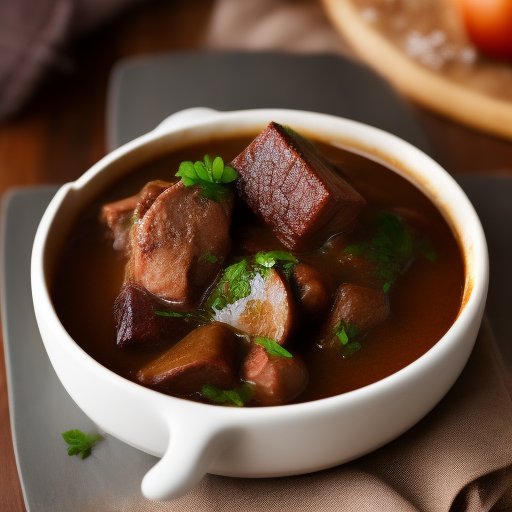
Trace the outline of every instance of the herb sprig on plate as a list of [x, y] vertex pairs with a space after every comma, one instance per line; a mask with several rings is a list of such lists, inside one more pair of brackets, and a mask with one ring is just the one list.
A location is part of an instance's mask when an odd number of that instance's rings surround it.
[[68, 445], [68, 456], [78, 455], [82, 460], [90, 456], [94, 445], [103, 440], [102, 436], [98, 434], [86, 434], [77, 429], [73, 429], [61, 434], [63, 438]]

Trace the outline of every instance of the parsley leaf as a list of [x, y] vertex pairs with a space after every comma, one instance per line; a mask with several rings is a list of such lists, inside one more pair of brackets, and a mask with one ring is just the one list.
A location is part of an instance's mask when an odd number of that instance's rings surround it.
[[279, 250], [272, 250], [274, 251], [265, 252], [261, 251], [255, 255], [255, 259], [257, 263], [267, 268], [272, 268], [278, 262], [291, 262], [295, 264], [299, 262], [294, 255], [288, 252]]
[[263, 337], [255, 337], [254, 342], [264, 347], [270, 355], [276, 356], [280, 356], [292, 359], [293, 355], [275, 341], [271, 339]]
[[208, 251], [199, 258], [200, 260], [203, 259], [212, 264], [217, 262], [218, 261], [218, 257], [210, 252]]
[[333, 329], [333, 332], [339, 341], [341, 345], [343, 357], [347, 357], [355, 353], [361, 348], [361, 344], [353, 339], [359, 335], [359, 330], [352, 324], [344, 322], [338, 322]]
[[255, 269], [249, 265], [247, 259], [244, 259], [227, 267], [224, 271], [222, 276], [207, 302], [207, 307], [217, 310], [221, 310], [229, 304], [233, 303], [240, 299], [247, 297], [251, 292], [250, 280], [255, 276]]
[[245, 405], [252, 399], [253, 392], [249, 385], [243, 385], [230, 390], [220, 390], [210, 383], [207, 383], [202, 386], [202, 394], [212, 402], [223, 405], [243, 407]]
[[62, 436], [68, 445], [68, 455], [79, 455], [82, 460], [88, 457], [92, 451], [92, 446], [104, 439], [100, 434], [87, 434], [75, 429], [62, 433]]
[[403, 218], [390, 212], [383, 212], [378, 219], [374, 235], [371, 240], [346, 247], [344, 252], [349, 254], [360, 255], [376, 265], [376, 277], [383, 282], [383, 292], [388, 293], [392, 285], [414, 255], [414, 251], [418, 249], [420, 254], [432, 262], [436, 259], [435, 254], [426, 238], [415, 243], [411, 230]]
[[210, 315], [205, 312], [199, 310], [194, 313], [183, 313], [172, 311], [154, 310], [154, 314], [158, 316], [173, 318], [182, 318], [186, 322], [192, 321], [201, 322], [207, 322], [211, 320]]
[[190, 161], [182, 162], [176, 175], [181, 178], [181, 180], [185, 186], [199, 185], [201, 188], [201, 194], [205, 197], [217, 201], [221, 201], [227, 197], [231, 192], [222, 185], [232, 182], [237, 179], [238, 175], [237, 171], [229, 165], [225, 165], [221, 157], [217, 157], [212, 160], [209, 155], [205, 155], [204, 161], [197, 161], [194, 163]]

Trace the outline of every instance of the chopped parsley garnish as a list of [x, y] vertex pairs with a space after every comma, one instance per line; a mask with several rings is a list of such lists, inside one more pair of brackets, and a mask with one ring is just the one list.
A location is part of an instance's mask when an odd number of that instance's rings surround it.
[[415, 249], [419, 249], [419, 253], [429, 260], [434, 261], [436, 257], [427, 238], [415, 243], [411, 230], [403, 218], [390, 212], [384, 212], [379, 216], [375, 233], [372, 239], [359, 244], [346, 247], [345, 252], [350, 254], [361, 255], [376, 265], [376, 277], [383, 282], [383, 290], [386, 294], [412, 257]]
[[218, 257], [215, 255], [208, 251], [199, 258], [199, 259], [203, 259], [212, 264], [217, 262], [218, 261]]
[[229, 266], [225, 269], [221, 278], [216, 287], [208, 299], [207, 306], [215, 310], [221, 310], [229, 304], [233, 303], [240, 299], [247, 297], [251, 292], [250, 280], [254, 277], [255, 273], [254, 267], [250, 266], [246, 258], [240, 261]]
[[248, 403], [252, 398], [253, 392], [251, 387], [247, 385], [243, 385], [230, 390], [220, 390], [210, 383], [208, 383], [202, 386], [202, 395], [214, 403], [222, 405], [242, 407]]
[[227, 267], [224, 271], [218, 283], [207, 301], [207, 307], [211, 308], [218, 311], [235, 302], [250, 295], [251, 291], [251, 286], [250, 282], [258, 272], [264, 279], [267, 275], [269, 270], [278, 265], [285, 277], [289, 277], [295, 265], [298, 261], [292, 254], [285, 251], [276, 250], [267, 252], [260, 252], [255, 255], [254, 261], [249, 262], [249, 259], [244, 259]]
[[62, 433], [62, 436], [68, 445], [68, 455], [72, 456], [75, 455], [79, 455], [82, 460], [88, 457], [92, 451], [92, 446], [104, 439], [100, 434], [87, 434], [75, 429]]
[[160, 316], [177, 318], [188, 317], [193, 316], [190, 314], [185, 314], [177, 312], [171, 311], [162, 311], [156, 310], [155, 313], [156, 315]]
[[340, 322], [334, 326], [333, 331], [336, 337], [339, 341], [341, 345], [343, 356], [344, 357], [350, 356], [356, 352], [361, 348], [361, 344], [357, 341], [353, 340], [359, 335], [359, 330], [352, 324], [344, 322]]
[[275, 341], [271, 339], [263, 337], [255, 337], [254, 342], [264, 347], [270, 355], [276, 356], [280, 356], [288, 358], [292, 358], [294, 356]]
[[285, 251], [277, 250], [266, 252], [261, 251], [255, 255], [255, 259], [257, 263], [265, 267], [270, 268], [272, 267], [279, 261], [298, 263], [298, 261], [293, 254]]
[[194, 163], [190, 161], [182, 162], [176, 175], [181, 178], [181, 180], [185, 186], [199, 185], [201, 188], [201, 194], [205, 197], [217, 201], [221, 201], [232, 193], [223, 185], [231, 182], [237, 179], [238, 175], [237, 171], [229, 165], [225, 165], [221, 157], [217, 157], [212, 160], [209, 155], [205, 155], [204, 161], [197, 161]]
[[173, 311], [169, 311], [155, 310], [154, 314], [158, 316], [173, 318], [183, 318], [183, 320], [187, 322], [192, 321], [203, 322], [212, 320], [206, 312], [197, 310], [195, 313], [182, 313]]

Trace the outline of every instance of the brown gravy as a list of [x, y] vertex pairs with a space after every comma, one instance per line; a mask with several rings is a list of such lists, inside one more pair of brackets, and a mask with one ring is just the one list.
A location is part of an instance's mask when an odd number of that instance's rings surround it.
[[[309, 385], [295, 402], [305, 402], [344, 393], [372, 383], [392, 374], [411, 363], [431, 348], [451, 326], [460, 309], [464, 284], [464, 265], [460, 248], [445, 220], [429, 200], [408, 181], [381, 165], [356, 154], [321, 143], [316, 143], [322, 153], [333, 161], [341, 163], [352, 184], [368, 201], [359, 219], [363, 225], [376, 211], [397, 208], [412, 209], [423, 219], [428, 219], [422, 231], [429, 239], [437, 257], [435, 262], [416, 258], [405, 273], [396, 282], [389, 294], [390, 314], [386, 321], [371, 330], [362, 342], [362, 349], [348, 358], [333, 358], [332, 354], [312, 342], [312, 334], [306, 325], [290, 344], [304, 358], [309, 372]], [[180, 163], [185, 160], [201, 160], [205, 154], [221, 155], [227, 163], [249, 144], [250, 137], [228, 140], [215, 140], [180, 150], [159, 161], [149, 164], [134, 172], [98, 197], [79, 217], [62, 252], [61, 261], [53, 281], [53, 299], [58, 316], [71, 337], [90, 355], [100, 363], [121, 376], [134, 381], [137, 370], [169, 348], [146, 349], [118, 348], [113, 313], [113, 303], [122, 286], [126, 259], [112, 248], [112, 241], [106, 234], [105, 226], [99, 222], [99, 212], [103, 204], [135, 194], [147, 182], [154, 179], [173, 180]], [[298, 256], [301, 261], [320, 264], [328, 269], [336, 287], [347, 278], [338, 262], [321, 251]], [[255, 221], [239, 211], [234, 216], [232, 253], [237, 255], [237, 243], [243, 236], [244, 223]]]

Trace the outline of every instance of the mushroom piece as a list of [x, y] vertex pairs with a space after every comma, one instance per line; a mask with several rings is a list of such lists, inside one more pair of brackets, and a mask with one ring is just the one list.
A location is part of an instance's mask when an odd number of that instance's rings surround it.
[[331, 290], [327, 281], [318, 269], [305, 263], [299, 263], [294, 267], [293, 278], [297, 289], [300, 309], [311, 319], [317, 320], [327, 313], [331, 300]]
[[345, 343], [352, 341], [352, 337], [358, 339], [365, 335], [368, 331], [386, 319], [389, 313], [389, 307], [387, 298], [383, 291], [352, 284], [343, 284], [337, 289], [334, 305], [322, 331], [321, 338], [321, 344], [325, 346], [339, 344], [339, 334], [342, 329], [346, 335]]
[[253, 399], [260, 404], [268, 406], [287, 404], [300, 395], [307, 385], [308, 379], [308, 371], [302, 360], [297, 354], [290, 358], [282, 356], [271, 355], [262, 345], [254, 344], [251, 348], [249, 353], [242, 364], [241, 377], [244, 381], [250, 383], [253, 389]]
[[214, 309], [214, 319], [232, 326], [250, 335], [266, 337], [271, 339], [281, 345], [285, 344], [291, 333], [296, 320], [296, 308], [289, 285], [281, 275], [273, 268], [265, 270], [264, 275], [257, 270], [247, 283], [247, 295], [231, 303], [227, 303], [222, 309]]
[[200, 392], [203, 386], [208, 383], [219, 389], [232, 389], [237, 383], [235, 366], [236, 344], [236, 334], [227, 326], [217, 322], [197, 328], [159, 357], [142, 368], [137, 374], [137, 381], [146, 386], [155, 388], [166, 393], [185, 396]]

